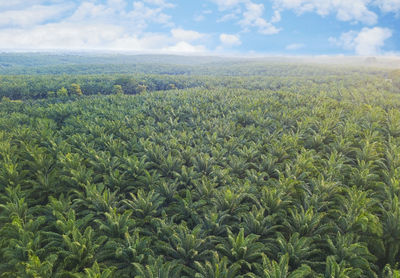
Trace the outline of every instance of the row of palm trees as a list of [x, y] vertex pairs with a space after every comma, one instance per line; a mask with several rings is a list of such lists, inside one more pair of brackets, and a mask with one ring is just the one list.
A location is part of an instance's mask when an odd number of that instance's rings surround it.
[[0, 104], [0, 277], [318, 277], [399, 277], [400, 237], [399, 175], [400, 171], [400, 97], [389, 91], [374, 91], [364, 94], [363, 87], [356, 91], [353, 83], [345, 83], [339, 90], [298, 92], [295, 84], [290, 91], [261, 91], [218, 89], [212, 90], [195, 89], [128, 96], [123, 95], [86, 97], [78, 99], [48, 100], [25, 103]]

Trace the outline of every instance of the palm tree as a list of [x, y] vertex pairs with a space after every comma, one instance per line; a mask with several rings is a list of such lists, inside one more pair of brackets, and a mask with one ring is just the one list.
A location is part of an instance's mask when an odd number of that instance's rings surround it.
[[280, 257], [279, 263], [273, 260], [269, 260], [267, 256], [263, 255], [263, 259], [262, 264], [258, 264], [255, 271], [259, 276], [252, 275], [248, 275], [251, 277], [274, 278], [299, 278], [312, 277], [313, 272], [309, 266], [303, 265], [291, 272], [289, 270], [289, 256], [290, 255], [286, 254]]
[[271, 178], [278, 178], [278, 174], [276, 170], [279, 169], [278, 166], [278, 158], [274, 156], [271, 154], [262, 154], [260, 157], [260, 162], [256, 164], [257, 170], [261, 172], [261, 173], [265, 173]]
[[159, 198], [164, 200], [163, 202], [163, 206], [167, 206], [168, 207], [175, 199], [175, 195], [178, 194], [178, 189], [179, 185], [178, 182], [170, 181], [167, 182], [163, 181], [162, 182], [153, 184], [149, 186], [151, 191], [153, 191], [160, 196]]
[[291, 234], [287, 240], [280, 232], [278, 235], [276, 244], [269, 243], [266, 247], [268, 249], [266, 253], [271, 257], [277, 257], [282, 256], [286, 254], [289, 256], [289, 265], [291, 269], [295, 269], [299, 267], [304, 264], [308, 265], [312, 267], [320, 267], [323, 263], [319, 259], [321, 255], [322, 251], [316, 248], [314, 239], [309, 237], [301, 237], [299, 233], [295, 232], [296, 233]]
[[261, 186], [267, 185], [267, 181], [268, 174], [264, 172], [258, 172], [258, 171], [254, 169], [249, 169], [251, 170], [246, 170], [246, 178], [250, 183], [254, 185]]
[[187, 167], [184, 165], [183, 165], [180, 171], [174, 173], [174, 176], [177, 180], [180, 186], [180, 188], [187, 188], [191, 186], [192, 186], [194, 181], [201, 176], [198, 171], [199, 170], [196, 170], [194, 166], [188, 167]]
[[177, 195], [175, 197], [176, 201], [167, 208], [167, 214], [173, 215], [172, 220], [178, 223], [182, 221], [187, 222], [190, 227], [195, 227], [201, 222], [200, 218], [202, 213], [206, 208], [207, 203], [203, 198], [198, 201], [194, 200], [191, 191], [187, 189], [185, 192], [186, 193], [184, 197]]
[[192, 269], [196, 262], [203, 261], [209, 258], [211, 253], [210, 249], [211, 245], [211, 241], [203, 233], [200, 225], [193, 228], [192, 230], [188, 228], [184, 222], [180, 225], [176, 226], [173, 230], [172, 234], [168, 236], [167, 241], [158, 241], [158, 247], [167, 260], [176, 260], [184, 265], [183, 270], [186, 274], [190, 275], [194, 274]]
[[207, 210], [201, 219], [201, 223], [202, 227], [206, 233], [210, 235], [215, 236], [225, 237], [227, 234], [227, 228], [230, 227], [235, 230], [239, 229], [240, 218], [235, 216], [230, 215], [227, 211], [215, 211]]
[[358, 241], [358, 237], [354, 234], [350, 233], [343, 235], [339, 233], [333, 238], [328, 238], [327, 241], [329, 249], [328, 253], [332, 254], [334, 261], [339, 262], [342, 268], [346, 268], [350, 267], [354, 271], [363, 275], [372, 277], [376, 275], [374, 271], [375, 266], [374, 263], [376, 259], [369, 251], [366, 245], [366, 243]]
[[175, 261], [169, 262], [170, 261], [164, 262], [162, 255], [156, 258], [158, 259], [151, 258], [149, 264], [145, 265], [145, 266], [141, 264], [137, 263], [133, 263], [136, 270], [135, 278], [170, 278], [181, 277], [182, 268], [183, 266]]
[[285, 231], [293, 232], [297, 232], [300, 236], [313, 237], [317, 236], [321, 237], [332, 228], [331, 226], [323, 223], [326, 213], [320, 212], [321, 213], [316, 212], [312, 206], [305, 211], [303, 207], [298, 208], [300, 209], [294, 208], [296, 209], [289, 208], [289, 213], [288, 217], [284, 221]]
[[246, 235], [253, 234], [260, 236], [259, 240], [264, 243], [267, 243], [275, 240], [274, 234], [278, 229], [282, 227], [281, 225], [276, 225], [276, 215], [267, 215], [265, 208], [261, 208], [259, 209], [255, 206], [253, 206], [249, 213], [242, 216], [242, 226]]
[[382, 273], [382, 277], [385, 278], [400, 278], [400, 271], [398, 270], [394, 270], [388, 265], [386, 265], [383, 270]]
[[96, 219], [95, 221], [98, 225], [100, 231], [108, 237], [114, 239], [123, 239], [128, 232], [131, 231], [135, 224], [134, 220], [130, 218], [133, 212], [129, 210], [125, 210], [122, 214], [118, 213], [116, 208], [112, 208], [109, 212], [104, 212], [105, 220]]
[[87, 227], [82, 234], [77, 228], [73, 229], [69, 235], [64, 234], [62, 237], [63, 239], [63, 243], [62, 247], [63, 249], [58, 252], [59, 256], [58, 260], [62, 260], [62, 268], [67, 270], [74, 271], [82, 271], [86, 267], [90, 266], [94, 263], [96, 254], [98, 250], [103, 244], [106, 240], [106, 236], [102, 236], [96, 237], [94, 231], [91, 227]]
[[193, 181], [193, 196], [196, 200], [200, 201], [201, 200], [205, 200], [207, 203], [207, 205], [211, 205], [213, 197], [214, 198], [215, 197], [217, 184], [215, 180], [210, 178], [206, 176], [202, 176], [201, 179], [197, 179]]
[[343, 153], [339, 152], [335, 149], [334, 149], [324, 157], [327, 158], [322, 160], [323, 166], [324, 175], [327, 180], [345, 182], [348, 178], [350, 174], [350, 168], [351, 170], [350, 164], [349, 166], [350, 161]]
[[381, 221], [383, 228], [382, 238], [385, 255], [380, 259], [381, 263], [388, 264], [395, 266], [399, 258], [400, 252], [400, 213], [399, 200], [397, 196], [395, 196], [387, 203], [388, 208], [384, 209], [381, 217]]
[[259, 201], [265, 209], [267, 215], [274, 215], [274, 214], [278, 215], [280, 219], [284, 219], [289, 207], [293, 206], [292, 205], [293, 201], [290, 195], [286, 192], [285, 192], [283, 188], [277, 187], [268, 187], [266, 186], [261, 189]]
[[47, 256], [42, 262], [39, 257], [30, 252], [29, 256], [29, 260], [23, 264], [25, 268], [25, 275], [28, 277], [38, 277], [49, 278], [53, 277], [53, 268], [54, 264], [57, 259], [57, 255], [55, 254], [51, 254]]
[[95, 217], [104, 219], [104, 214], [111, 211], [115, 207], [117, 206], [119, 202], [118, 191], [112, 191], [103, 184], [102, 183], [98, 184], [88, 182], [82, 190], [72, 190], [70, 195], [74, 197], [72, 208], [76, 210], [80, 216], [84, 216], [92, 213]]
[[183, 163], [182, 162], [180, 158], [176, 156], [172, 156], [171, 152], [167, 156], [162, 158], [160, 163], [157, 167], [163, 175], [165, 177], [172, 178], [174, 177], [174, 173], [179, 172], [182, 168]]
[[212, 203], [218, 211], [227, 211], [230, 215], [238, 217], [244, 212], [247, 212], [249, 208], [246, 202], [249, 198], [255, 200], [250, 194], [242, 192], [238, 193], [234, 192], [229, 187], [223, 190], [216, 191], [215, 196], [212, 200]]
[[161, 211], [160, 210], [160, 206], [164, 203], [164, 198], [160, 197], [160, 195], [154, 191], [148, 191], [147, 193], [140, 188], [136, 194], [130, 193], [131, 200], [127, 199], [122, 202], [127, 208], [132, 210], [133, 216], [144, 221], [150, 221], [150, 218], [159, 216]]
[[90, 278], [112, 278], [114, 274], [115, 268], [110, 268], [110, 267], [102, 269], [100, 267], [96, 260], [93, 265], [89, 268], [85, 268], [84, 270], [84, 274], [78, 275], [83, 278], [85, 277]]
[[347, 278], [358, 277], [362, 277], [362, 271], [359, 269], [348, 266], [346, 262], [341, 260], [340, 264], [337, 263], [334, 256], [328, 256], [326, 260], [326, 268], [325, 273], [323, 277], [326, 278]]
[[2, 202], [0, 204], [0, 209], [2, 209], [1, 214], [0, 223], [5, 222], [5, 223], [10, 222], [15, 218], [24, 220], [25, 222], [29, 213], [29, 209], [27, 201], [25, 196], [26, 192], [22, 190], [20, 185], [15, 186], [6, 186], [4, 195], [0, 197]]
[[[0, 265], [0, 272], [6, 277], [18, 277], [25, 276], [28, 265], [34, 267], [37, 262], [35, 253], [43, 253], [40, 242], [40, 237], [36, 236], [45, 222], [45, 217], [42, 216], [35, 219], [31, 219], [31, 215], [23, 219], [16, 215], [11, 216], [12, 221], [3, 225], [0, 229], [0, 238], [2, 239], [0, 242], [0, 258], [4, 263]], [[40, 267], [49, 268], [50, 265], [38, 263], [40, 264], [38, 271], [41, 271]]]
[[0, 183], [2, 186], [2, 188], [8, 186], [18, 186], [24, 185], [25, 181], [25, 177], [27, 176], [28, 172], [29, 171], [22, 169], [21, 164], [17, 162], [17, 157], [8, 155], [5, 154], [4, 162], [1, 163], [0, 172]]
[[354, 187], [351, 188], [346, 188], [344, 195], [341, 199], [339, 206], [340, 215], [336, 222], [341, 232], [345, 233], [354, 232], [360, 235], [367, 234], [380, 236], [382, 233], [382, 226], [377, 215], [373, 213], [378, 211], [377, 201], [369, 197], [367, 192]]
[[116, 267], [114, 275], [117, 277], [133, 277], [137, 271], [134, 263], [145, 264], [154, 255], [154, 251], [150, 247], [150, 239], [147, 237], [141, 237], [138, 232], [128, 233], [128, 232], [124, 234], [124, 239], [109, 239], [96, 254], [96, 260], [107, 266]]
[[236, 155], [232, 155], [228, 157], [229, 164], [229, 168], [232, 175], [236, 176], [239, 178], [244, 178], [245, 176], [246, 170], [250, 169], [252, 166], [252, 164], [248, 162], [246, 158], [237, 156]]
[[216, 250], [229, 259], [230, 263], [237, 264], [241, 267], [241, 271], [251, 271], [254, 263], [260, 262], [263, 252], [265, 248], [263, 244], [258, 241], [259, 237], [258, 235], [252, 234], [244, 237], [244, 230], [245, 229], [241, 228], [238, 234], [234, 235], [228, 227], [227, 231], [228, 235], [228, 239], [224, 241], [216, 246]]
[[213, 252], [212, 260], [210, 261], [207, 260], [205, 263], [195, 262], [195, 267], [197, 272], [194, 277], [197, 278], [230, 278], [239, 277], [238, 272], [240, 269], [240, 265], [236, 263], [229, 265], [227, 257], [219, 258], [218, 252]]

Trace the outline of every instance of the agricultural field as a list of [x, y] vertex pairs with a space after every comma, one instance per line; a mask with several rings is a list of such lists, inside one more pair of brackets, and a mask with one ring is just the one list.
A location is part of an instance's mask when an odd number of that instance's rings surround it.
[[[0, 80], [0, 246], [0, 277], [164, 277], [226, 278], [231, 277], [295, 278], [400, 277], [400, 90], [398, 72], [382, 67], [345, 66], [267, 61], [216, 60], [210, 58], [192, 66], [189, 58], [173, 65], [168, 56], [162, 65], [137, 62], [123, 66], [105, 61], [84, 61], [80, 64], [62, 63], [53, 57], [34, 57], [33, 63], [43, 62], [43, 67], [31, 67], [12, 56], [4, 56]], [[72, 72], [63, 74], [68, 67]]]

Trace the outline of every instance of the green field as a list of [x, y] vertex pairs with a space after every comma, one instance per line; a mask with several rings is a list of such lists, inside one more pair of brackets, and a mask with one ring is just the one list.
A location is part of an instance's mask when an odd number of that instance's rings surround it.
[[[280, 63], [275, 61], [216, 61], [212, 59], [193, 65], [182, 63], [159, 66], [167, 72], [104, 72], [108, 61], [99, 61], [94, 71], [82, 72], [81, 68], [93, 66], [93, 61], [80, 65], [55, 61], [54, 65], [39, 67], [44, 72], [36, 73], [27, 65], [0, 55], [4, 71], [0, 77], [0, 218], [0, 277], [196, 277], [213, 278], [242, 277], [289, 278], [310, 277], [333, 278], [375, 277], [390, 278], [400, 277], [400, 88], [393, 69], [352, 66]], [[123, 70], [135, 67], [156, 69], [158, 65], [132, 61]], [[79, 72], [60, 74], [67, 66]], [[83, 94], [76, 94], [73, 84], [79, 85]], [[36, 57], [46, 65], [50, 58]], [[57, 93], [64, 87], [66, 94]], [[10, 71], [4, 70], [6, 61]], [[115, 91], [119, 85], [123, 92]]]

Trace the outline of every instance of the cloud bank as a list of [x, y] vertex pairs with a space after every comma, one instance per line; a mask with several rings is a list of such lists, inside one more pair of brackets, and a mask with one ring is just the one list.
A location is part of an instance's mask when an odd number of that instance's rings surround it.
[[[397, 34], [392, 27], [379, 26], [380, 15], [388, 15], [398, 19], [400, 15], [400, 0], [272, 0], [268, 1], [258, 0], [203, 0], [198, 3], [200, 10], [186, 11], [180, 15], [175, 12], [180, 8], [175, 0], [86, 0], [82, 1], [70, 0], [14, 0], [10, 1], [0, 0], [0, 50], [51, 50], [55, 49], [68, 50], [105, 50], [151, 52], [194, 53], [230, 50], [252, 52], [253, 39], [276, 38], [277, 43], [281, 35], [286, 38], [279, 48], [290, 53], [307, 50], [307, 41], [296, 40], [291, 42], [286, 40], [290, 36], [283, 26], [290, 12], [292, 23], [305, 17], [311, 13], [316, 14], [321, 18], [334, 18], [338, 21], [348, 24], [350, 28], [343, 30], [341, 35], [326, 35], [325, 44], [349, 51], [359, 55], [368, 55], [385, 54], [385, 44]], [[267, 50], [271, 44], [264, 44]], [[227, 28], [216, 28], [223, 25]]]
[[389, 39], [392, 35], [392, 31], [387, 28], [376, 27], [372, 28], [363, 28], [360, 32], [355, 31], [351, 31], [344, 33], [338, 38], [330, 38], [330, 41], [335, 44], [348, 50], [354, 50], [357, 55], [368, 56], [373, 55], [377, 55], [382, 54], [382, 48], [384, 45], [385, 40]]
[[[163, 0], [151, 0], [135, 1], [129, 6], [126, 0], [108, 0], [105, 4], [98, 1], [85, 1], [77, 3], [70, 1], [42, 1], [38, 0], [30, 1], [31, 5], [23, 5], [23, 1], [16, 0], [10, 4], [0, 2], [0, 49], [63, 49], [67, 50], [96, 49], [143, 51], [153, 52], [157, 51], [182, 52], [205, 51], [205, 46], [193, 44], [204, 36], [198, 32], [191, 30], [185, 30], [181, 28], [175, 28], [170, 16], [165, 11], [175, 6]], [[156, 24], [171, 31], [169, 32], [157, 33], [147, 32], [146, 30], [150, 24]]]

